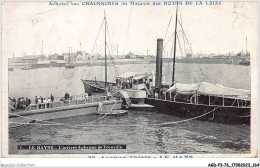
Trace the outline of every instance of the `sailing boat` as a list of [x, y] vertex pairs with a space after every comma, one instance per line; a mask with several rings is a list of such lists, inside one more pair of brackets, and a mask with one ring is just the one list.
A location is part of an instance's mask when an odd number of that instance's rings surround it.
[[[123, 99], [123, 105], [127, 108], [137, 108], [144, 109], [151, 108], [151, 106], [146, 104], [144, 104], [145, 98], [150, 95], [151, 95], [150, 90], [150, 89], [153, 85], [154, 81], [153, 78], [154, 78], [152, 73], [127, 72], [119, 75], [118, 76], [118, 72], [116, 77], [115, 82], [108, 82], [107, 79], [107, 55], [106, 50], [107, 44], [106, 37], [107, 29], [107, 25], [106, 16], [104, 15], [103, 23], [104, 22], [105, 22], [105, 80], [103, 81], [91, 80], [82, 80], [84, 85], [85, 93], [86, 93], [91, 96], [92, 95], [97, 94], [110, 95], [110, 94], [116, 97], [119, 97]], [[103, 24], [100, 26], [102, 27]]]
[[250, 91], [241, 89], [230, 88], [215, 84], [209, 83], [204, 81], [195, 83], [187, 84], [175, 83], [175, 67], [176, 45], [177, 28], [178, 12], [178, 7], [177, 5], [176, 14], [175, 28], [174, 49], [173, 62], [172, 85], [162, 85], [161, 78], [162, 80], [162, 59], [163, 43], [163, 39], [157, 39], [156, 71], [155, 86], [155, 94], [153, 98], [147, 98], [145, 102], [148, 104], [152, 105], [160, 112], [168, 113], [168, 114], [180, 117], [191, 119], [197, 119], [207, 121], [215, 122], [219, 122], [227, 124], [245, 124], [250, 125]]
[[105, 23], [105, 55], [105, 81], [89, 80], [82, 80], [84, 85], [85, 93], [88, 93], [88, 95], [97, 94], [102, 94], [112, 90], [112, 86], [114, 86], [117, 84], [113, 83], [109, 83], [107, 80], [107, 55], [106, 51], [107, 43], [106, 38], [107, 24], [105, 12], [104, 13], [104, 18], [102, 23], [102, 25], [104, 21]]

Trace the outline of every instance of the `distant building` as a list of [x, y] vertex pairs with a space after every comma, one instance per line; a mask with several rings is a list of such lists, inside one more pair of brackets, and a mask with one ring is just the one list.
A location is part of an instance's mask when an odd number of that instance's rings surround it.
[[28, 63], [37, 63], [38, 61], [42, 61], [46, 59], [47, 58], [42, 55], [27, 55], [21, 58], [22, 63], [23, 62]]
[[22, 62], [22, 61], [21, 57], [11, 57], [13, 58], [8, 58], [8, 63], [17, 63]]
[[85, 56], [85, 60], [89, 62], [92, 62], [96, 60], [95, 56], [92, 55], [88, 53], [86, 53]]
[[191, 58], [192, 56], [192, 54], [191, 53], [187, 53], [186, 56], [186, 58]]
[[136, 55], [136, 59], [144, 59], [146, 57], [143, 55]]
[[129, 53], [126, 55], [125, 56], [126, 59], [136, 59], [136, 55], [134, 55], [134, 54], [130, 52], [131, 53]]
[[86, 57], [85, 59], [85, 54], [87, 54], [83, 51], [77, 51], [77, 52], [73, 54], [73, 59], [76, 63], [77, 62], [85, 61]]
[[90, 55], [92, 54], [87, 53], [84, 51], [78, 51], [75, 53], [63, 53], [62, 56], [63, 56], [65, 61], [80, 62], [91, 62], [95, 59], [94, 56]]
[[64, 60], [64, 56], [60, 55], [55, 53], [55, 54], [49, 56], [48, 59], [51, 60]]

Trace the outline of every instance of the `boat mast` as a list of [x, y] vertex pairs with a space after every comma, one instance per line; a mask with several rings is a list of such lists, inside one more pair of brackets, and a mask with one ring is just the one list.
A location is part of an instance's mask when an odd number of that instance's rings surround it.
[[43, 55], [43, 40], [42, 42], [42, 57]]
[[174, 45], [174, 49], [173, 62], [173, 66], [172, 81], [172, 85], [174, 85], [174, 81], [175, 77], [174, 74], [175, 76], [175, 64], [176, 50], [176, 43], [177, 29], [177, 23], [178, 17], [177, 19], [178, 9], [178, 5], [177, 3], [176, 14], [175, 29]]
[[69, 48], [69, 57], [68, 61], [70, 64], [70, 58], [71, 60], [70, 55], [70, 46]]
[[246, 56], [247, 54], [247, 35], [246, 37]]
[[106, 27], [107, 25], [105, 12], [104, 10], [104, 14], [105, 28], [105, 88], [107, 85], [107, 61], [106, 48]]

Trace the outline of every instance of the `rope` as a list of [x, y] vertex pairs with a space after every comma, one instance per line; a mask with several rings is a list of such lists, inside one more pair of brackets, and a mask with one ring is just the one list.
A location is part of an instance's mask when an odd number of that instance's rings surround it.
[[214, 118], [214, 110], [213, 112], [213, 117], [209, 120], [213, 120]]
[[9, 105], [10, 108], [14, 110], [16, 110], [16, 109]]
[[235, 99], [231, 106], [233, 106], [236, 100], [237, 99]]
[[172, 18], [174, 13], [172, 13], [168, 26], [165, 34], [163, 42], [165, 40], [167, 33], [171, 23]]
[[210, 111], [199, 116], [184, 120], [173, 122], [164, 123], [158, 124], [151, 124], [149, 125], [156, 126], [167, 125], [180, 123], [185, 122], [199, 118], [204, 116], [215, 111], [215, 110], [219, 108], [219, 106], [217, 106], [217, 107]]
[[100, 27], [99, 31], [94, 43], [93, 47], [91, 51], [91, 56], [93, 54], [94, 46], [95, 48], [96, 42], [97, 40], [101, 30], [104, 22], [105, 20], [104, 18]]
[[97, 121], [105, 117], [106, 116], [108, 115], [106, 113], [105, 115], [93, 121], [87, 123], [92, 123]]
[[[198, 118], [202, 117], [213, 112], [220, 107], [218, 105], [217, 107], [210, 111], [199, 116], [184, 120], [177, 121], [171, 122], [162, 123], [156, 124], [147, 124], [147, 126], [158, 126], [169, 125], [174, 124], [181, 123], [197, 119]], [[131, 125], [118, 125], [120, 124], [114, 125], [74, 125], [59, 123], [59, 125], [63, 124], [64, 125], [76, 127], [95, 127], [99, 126], [100, 127], [135, 127], [144, 126], [142, 125], [133, 124]], [[52, 124], [48, 123], [46, 124], [30, 123], [19, 123], [17, 124], [33, 125], [55, 125], [57, 124]], [[16, 123], [14, 122], [8, 122], [11, 123]], [[103, 115], [102, 118], [104, 117]]]

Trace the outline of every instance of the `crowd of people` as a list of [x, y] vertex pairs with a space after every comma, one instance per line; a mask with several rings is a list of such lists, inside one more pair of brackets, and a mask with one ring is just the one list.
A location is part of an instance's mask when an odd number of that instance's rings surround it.
[[[23, 110], [28, 109], [26, 108], [32, 104], [33, 104], [33, 107], [36, 107], [38, 109], [52, 108], [55, 100], [53, 95], [51, 93], [50, 97], [45, 97], [45, 98], [41, 96], [35, 96], [34, 103], [29, 97], [23, 98], [25, 97], [19, 97], [16, 101], [16, 98], [15, 97], [11, 98], [9, 96], [9, 98], [12, 102], [11, 108], [13, 109], [11, 110], [17, 110], [21, 109]], [[71, 100], [70, 94], [66, 92], [64, 96], [60, 101], [64, 101], [64, 103], [68, 103], [69, 100]]]
[[140, 80], [133, 80], [132, 76], [131, 78], [121, 79], [117, 78], [116, 81], [117, 86], [122, 89], [130, 89], [134, 86], [132, 85], [136, 85], [144, 83], [148, 89], [150, 89], [150, 85], [149, 80], [147, 77], [139, 79]]
[[29, 97], [23, 98], [25, 97], [19, 97], [16, 101], [16, 99], [14, 96], [13, 98], [9, 98], [13, 103], [13, 108], [16, 109], [26, 109], [31, 103], [31, 99]]
[[49, 108], [53, 106], [54, 98], [54, 97], [51, 93], [51, 96], [46, 98], [44, 98], [41, 96], [39, 97], [35, 96], [35, 101], [34, 101], [36, 105], [37, 105], [39, 109], [44, 108]]
[[[19, 97], [16, 101], [16, 99], [14, 96], [13, 98], [9, 98], [13, 103], [13, 110], [23, 109], [24, 110], [30, 105], [32, 104], [32, 100], [28, 97], [24, 98], [25, 97]], [[51, 96], [46, 98], [44, 98], [41, 96], [39, 97], [35, 96], [34, 104], [38, 107], [37, 108], [41, 109], [42, 108], [50, 108], [52, 105], [54, 101], [54, 97], [51, 93]]]

